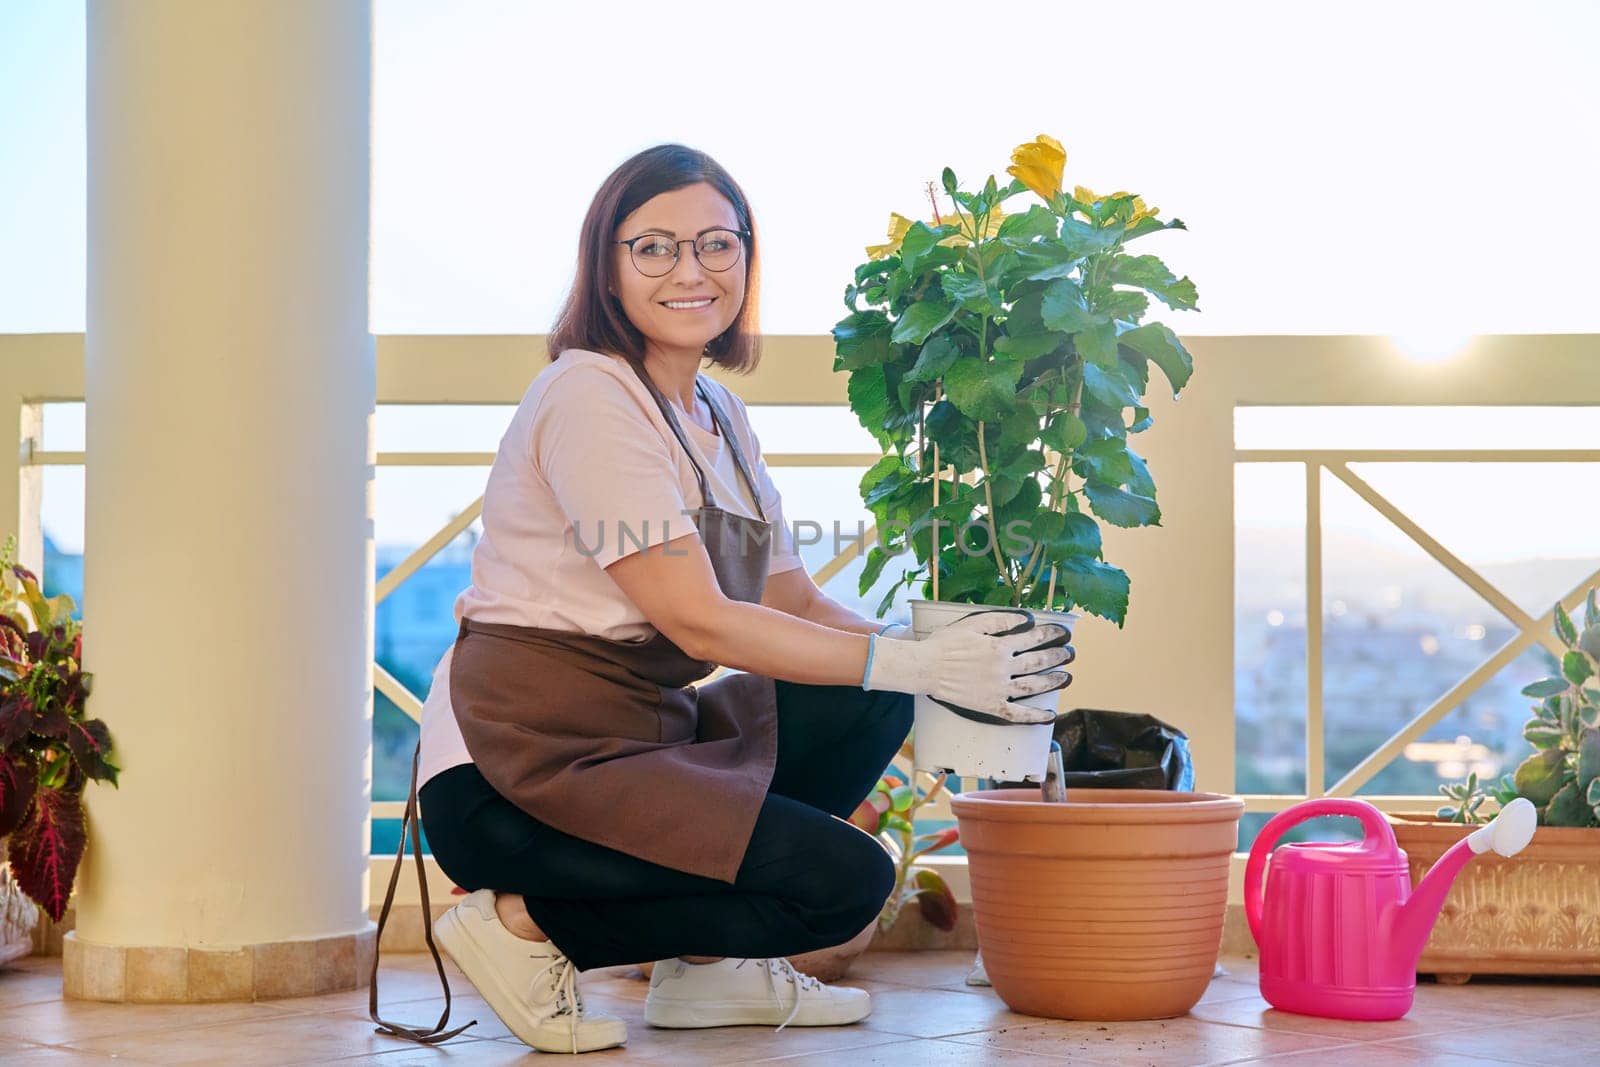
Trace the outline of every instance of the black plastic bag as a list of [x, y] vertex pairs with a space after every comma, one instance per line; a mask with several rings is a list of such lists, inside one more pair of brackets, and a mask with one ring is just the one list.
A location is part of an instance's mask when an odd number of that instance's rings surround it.
[[[1076, 708], [1062, 714], [1054, 725], [1053, 736], [1062, 749], [1065, 785], [1069, 788], [1114, 788], [1163, 789], [1187, 792], [1194, 789], [1193, 763], [1186, 733], [1149, 715], [1098, 709]], [[998, 788], [1027, 786], [1031, 783], [996, 782]]]

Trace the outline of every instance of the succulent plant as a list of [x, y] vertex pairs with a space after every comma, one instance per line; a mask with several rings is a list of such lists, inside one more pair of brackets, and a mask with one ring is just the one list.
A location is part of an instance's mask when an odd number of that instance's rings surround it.
[[1528, 798], [1539, 810], [1540, 824], [1559, 827], [1600, 827], [1600, 680], [1596, 673], [1600, 663], [1600, 588], [1587, 593], [1581, 632], [1559, 602], [1553, 607], [1554, 632], [1566, 650], [1553, 664], [1553, 675], [1524, 687], [1521, 694], [1534, 699], [1533, 716], [1524, 727], [1523, 736], [1536, 750], [1519, 764], [1513, 773], [1502, 778], [1490, 794], [1472, 774], [1464, 783], [1439, 787], [1451, 804], [1439, 809], [1439, 817], [1461, 822], [1481, 822], [1477, 807], [1491, 794], [1502, 804], [1517, 796]]
[[947, 933], [955, 928], [958, 908], [952, 892], [938, 871], [917, 864], [923, 856], [952, 846], [959, 838], [955, 827], [920, 835], [914, 826], [918, 810], [937, 797], [944, 788], [946, 775], [914, 770], [913, 738], [907, 737], [896, 759], [913, 768], [908, 782], [889, 769], [848, 820], [861, 829], [876, 836], [895, 863], [895, 887], [886, 900], [878, 920], [879, 931], [888, 932], [905, 906], [915, 900], [925, 920]]

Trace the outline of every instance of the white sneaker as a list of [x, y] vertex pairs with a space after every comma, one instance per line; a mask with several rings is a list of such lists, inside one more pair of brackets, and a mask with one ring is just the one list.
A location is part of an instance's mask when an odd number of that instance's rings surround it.
[[679, 959], [659, 961], [654, 967], [644, 1013], [646, 1021], [656, 1027], [687, 1028], [777, 1024], [780, 1031], [787, 1025], [828, 1026], [855, 1023], [870, 1014], [870, 995], [863, 989], [825, 985], [813, 977], [797, 972], [787, 959], [729, 959], [707, 964], [689, 964]]
[[625, 1022], [607, 1013], [585, 1010], [577, 985], [577, 968], [553, 943], [526, 940], [511, 933], [497, 917], [494, 891], [483, 888], [470, 894], [432, 924], [437, 943], [456, 964], [505, 1025], [520, 1039], [537, 1051], [579, 1053], [621, 1046], [627, 1039]]

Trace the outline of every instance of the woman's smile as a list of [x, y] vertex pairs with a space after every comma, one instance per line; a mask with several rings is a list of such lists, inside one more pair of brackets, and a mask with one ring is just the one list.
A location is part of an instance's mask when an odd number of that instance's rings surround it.
[[697, 312], [709, 309], [715, 301], [715, 297], [703, 297], [703, 298], [663, 301], [661, 305], [672, 311], [681, 312]]

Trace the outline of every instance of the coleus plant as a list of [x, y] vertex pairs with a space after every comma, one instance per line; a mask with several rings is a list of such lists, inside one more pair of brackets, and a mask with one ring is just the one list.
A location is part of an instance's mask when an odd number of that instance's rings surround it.
[[[1160, 524], [1154, 480], [1128, 440], [1153, 424], [1144, 400], [1154, 364], [1177, 395], [1190, 379], [1193, 359], [1170, 327], [1145, 319], [1152, 297], [1173, 309], [1195, 309], [1196, 288], [1152, 255], [1131, 255], [1128, 245], [1152, 233], [1185, 227], [1130, 193], [1097, 194], [1082, 186], [1063, 190], [1064, 148], [1043, 135], [1015, 149], [1004, 188], [991, 175], [979, 192], [962, 191], [951, 168], [941, 174], [949, 209], [941, 210], [930, 182], [931, 221], [892, 215], [887, 243], [871, 247], [844, 294], [849, 314], [834, 327], [835, 370], [848, 372], [848, 404], [887, 454], [865, 474], [859, 486], [879, 532], [859, 581], [862, 594], [875, 584], [891, 560], [910, 550], [915, 561], [884, 596], [879, 615], [887, 611], [900, 586], [924, 580], [923, 595], [941, 600], [1064, 611], [1077, 607], [1123, 625], [1129, 598], [1129, 577], [1103, 557], [1100, 521], [1127, 528]], [[1011, 215], [1001, 205], [1028, 191], [1043, 201]]]
[[1553, 610], [1554, 631], [1565, 650], [1558, 660], [1552, 657], [1552, 676], [1525, 686], [1521, 694], [1537, 701], [1522, 734], [1535, 751], [1492, 786], [1481, 786], [1475, 774], [1462, 783], [1440, 786], [1440, 791], [1451, 803], [1438, 809], [1439, 818], [1468, 823], [1484, 821], [1478, 810], [1486, 796], [1493, 796], [1502, 806], [1520, 795], [1537, 807], [1540, 824], [1556, 827], [1600, 827], [1600, 603], [1600, 588], [1587, 593], [1582, 631], [1558, 601]]
[[[915, 900], [923, 917], [937, 928], [948, 932], [955, 928], [958, 913], [954, 895], [939, 872], [917, 864], [923, 857], [953, 845], [958, 839], [958, 830], [952, 827], [932, 833], [918, 834], [915, 827], [917, 811], [936, 798], [944, 788], [946, 775], [912, 770], [910, 782], [889, 770], [879, 781], [871, 794], [859, 804], [849, 821], [877, 837], [895, 863], [895, 884], [878, 918], [878, 929], [885, 932], [894, 924], [904, 907]], [[910, 737], [901, 747], [897, 761], [913, 765]], [[916, 780], [919, 775], [928, 783], [925, 787]]]
[[88, 779], [106, 780], [115, 786], [119, 769], [112, 759], [113, 744], [105, 722], [87, 717], [85, 707], [93, 676], [82, 670], [82, 631], [71, 596], [43, 597], [35, 574], [15, 562], [16, 538], [9, 538], [0, 554], [0, 837], [6, 838], [11, 872], [21, 889], [57, 922], [64, 914], [87, 838], [82, 794]]

